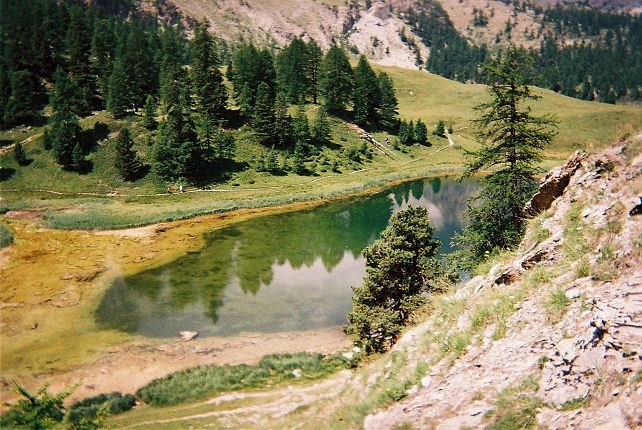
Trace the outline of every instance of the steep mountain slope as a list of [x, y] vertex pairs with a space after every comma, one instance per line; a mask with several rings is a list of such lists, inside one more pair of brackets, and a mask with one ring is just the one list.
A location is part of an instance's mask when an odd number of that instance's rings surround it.
[[540, 428], [563, 429], [633, 429], [641, 427], [642, 383], [642, 300], [642, 224], [640, 216], [630, 214], [642, 190], [642, 134], [627, 143], [622, 143], [592, 157], [580, 152], [546, 177], [532, 205], [546, 210], [532, 221], [519, 251], [501, 256], [487, 274], [473, 278], [454, 293], [433, 298], [420, 324], [407, 331], [390, 353], [375, 358], [353, 371], [344, 371], [313, 385], [298, 384], [274, 390], [232, 393], [188, 405], [166, 408], [145, 408], [114, 418], [110, 424], [119, 428], [174, 428], [216, 426], [226, 428], [439, 429], [484, 428], [493, 429]]
[[[363, 2], [296, 0], [286, 2], [271, 0], [166, 0], [170, 5], [174, 6], [185, 16], [199, 20], [205, 18], [210, 21], [212, 31], [226, 41], [236, 43], [240, 40], [252, 40], [261, 44], [283, 44], [298, 36], [315, 38], [325, 49], [333, 42], [344, 41], [354, 50], [366, 54], [370, 59], [381, 64], [415, 68], [417, 52], [424, 61], [430, 50], [417, 38], [412, 36], [412, 32], [403, 19], [406, 10], [420, 10], [419, 6], [412, 0], [373, 1], [368, 9]], [[511, 21], [514, 26], [512, 39], [515, 43], [526, 46], [534, 46], [539, 40], [533, 36], [541, 25], [530, 11], [517, 10], [499, 0], [440, 0], [457, 30], [463, 35], [478, 43], [494, 44], [496, 36], [504, 30], [507, 21]], [[483, 10], [489, 21], [487, 25], [478, 28], [474, 24], [476, 9]], [[143, 8], [148, 9], [154, 5], [147, 0], [143, 0]]]

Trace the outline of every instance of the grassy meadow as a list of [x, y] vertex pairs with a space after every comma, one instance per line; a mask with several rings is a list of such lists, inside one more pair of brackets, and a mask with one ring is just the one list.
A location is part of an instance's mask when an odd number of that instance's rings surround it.
[[[233, 172], [203, 189], [188, 185], [185, 193], [178, 193], [178, 186], [161, 181], [152, 173], [132, 184], [119, 179], [114, 166], [114, 141], [119, 129], [129, 125], [136, 142], [136, 148], [145, 162], [151, 158], [148, 132], [139, 125], [139, 115], [114, 121], [107, 112], [99, 112], [81, 121], [84, 130], [92, 130], [97, 121], [107, 125], [108, 132], [98, 140], [94, 150], [88, 155], [94, 167], [88, 175], [63, 171], [42, 146], [42, 127], [4, 131], [0, 135], [4, 145], [21, 140], [31, 164], [19, 167], [9, 149], [0, 155], [2, 199], [0, 203], [2, 211], [35, 209], [41, 212], [45, 226], [67, 229], [110, 229], [137, 226], [163, 221], [189, 218], [197, 215], [246, 208], [269, 206], [316, 199], [325, 199], [378, 187], [392, 181], [439, 174], [461, 172], [463, 149], [475, 147], [474, 132], [470, 122], [475, 116], [474, 107], [488, 98], [485, 86], [458, 83], [426, 72], [390, 67], [376, 67], [392, 76], [397, 91], [400, 117], [409, 120], [422, 119], [432, 132], [437, 121], [442, 120], [453, 128], [456, 145], [437, 152], [448, 145], [447, 139], [429, 136], [430, 146], [401, 147], [391, 156], [383, 154], [371, 146], [372, 159], [351, 160], [342, 149], [359, 146], [363, 142], [356, 131], [340, 118], [331, 117], [334, 144], [323, 148], [307, 164], [310, 175], [257, 173], [254, 168], [267, 150], [255, 142], [252, 131], [247, 125], [235, 131], [237, 150]], [[535, 112], [556, 114], [560, 121], [560, 133], [545, 154], [544, 169], [559, 164], [577, 148], [597, 150], [625, 134], [642, 128], [642, 107], [631, 105], [608, 105], [565, 97], [547, 90], [536, 90], [544, 97], [534, 105]], [[384, 132], [373, 131], [380, 143], [397, 139]], [[307, 111], [311, 121], [318, 106], [308, 104]], [[278, 163], [284, 163], [285, 151], [277, 155]], [[167, 193], [168, 185], [173, 192]]]

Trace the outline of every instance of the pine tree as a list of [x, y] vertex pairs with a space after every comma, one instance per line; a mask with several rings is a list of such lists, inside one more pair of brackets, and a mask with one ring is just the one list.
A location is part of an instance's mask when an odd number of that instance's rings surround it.
[[392, 80], [385, 72], [382, 72], [378, 75], [380, 99], [378, 116], [380, 125], [388, 129], [392, 129], [396, 128], [398, 120], [397, 118], [398, 114], [398, 102], [395, 93]]
[[433, 229], [430, 225], [427, 210], [420, 207], [411, 207], [397, 213], [391, 217], [389, 226], [382, 232], [380, 238], [362, 252], [366, 260], [366, 275], [362, 285], [354, 288], [352, 309], [348, 315], [349, 324], [343, 328], [366, 353], [383, 352], [394, 343], [403, 326], [415, 310], [426, 301], [423, 293], [432, 290], [431, 280], [438, 274], [430, 270], [439, 266], [435, 259], [440, 249], [440, 241], [433, 238]]
[[322, 50], [314, 39], [310, 39], [306, 46], [306, 59], [304, 72], [307, 76], [308, 82], [308, 95], [313, 98], [313, 103], [316, 104], [318, 98], [320, 83], [320, 68], [323, 57]]
[[275, 123], [275, 110], [274, 101], [272, 97], [270, 88], [267, 83], [263, 82], [259, 85], [253, 116], [252, 125], [256, 132], [256, 134], [260, 143], [267, 146], [274, 146], [276, 136]]
[[197, 143], [197, 136], [194, 123], [191, 116], [190, 100], [190, 86], [185, 70], [176, 67], [172, 76], [168, 79], [164, 103], [167, 114], [165, 119], [159, 124], [157, 137], [153, 153], [154, 162], [152, 167], [159, 176], [165, 179], [173, 180], [195, 175], [203, 159], [199, 151], [200, 147]]
[[328, 112], [339, 112], [343, 110], [351, 100], [354, 75], [348, 59], [343, 49], [336, 45], [332, 45], [324, 57], [321, 69], [322, 71], [321, 92], [325, 98], [325, 106]]
[[292, 171], [298, 175], [302, 175], [306, 173], [306, 168], [304, 163], [305, 159], [305, 152], [301, 143], [297, 143], [294, 150], [293, 159]]
[[273, 100], [276, 95], [276, 74], [271, 53], [265, 49], [259, 52], [252, 44], [240, 46], [235, 55], [233, 61], [233, 68], [232, 72], [233, 78], [234, 95], [242, 114], [246, 117], [251, 117], [258, 97], [258, 88], [261, 83], [265, 83], [269, 90], [269, 94]]
[[531, 92], [532, 74], [532, 59], [525, 52], [511, 46], [502, 57], [493, 60], [486, 66], [491, 100], [476, 107], [480, 115], [475, 121], [478, 128], [477, 138], [481, 145], [479, 149], [465, 152], [468, 159], [466, 176], [472, 175], [483, 169], [493, 168], [494, 172], [482, 178], [482, 188], [472, 200], [467, 213], [469, 224], [461, 235], [455, 236], [455, 243], [461, 248], [455, 256], [462, 267], [471, 267], [498, 249], [506, 249], [518, 245], [523, 233], [526, 217], [523, 206], [536, 190], [536, 165], [541, 159], [541, 150], [554, 138], [556, 121], [551, 116], [533, 116], [527, 103], [542, 98]]
[[109, 91], [107, 105], [107, 109], [112, 113], [115, 118], [121, 118], [125, 116], [131, 106], [131, 99], [129, 87], [126, 74], [121, 59], [118, 59], [113, 66], [112, 74], [109, 81]]
[[84, 110], [77, 113], [80, 115], [85, 115], [89, 113], [89, 109], [95, 106], [95, 99], [97, 91], [96, 75], [90, 60], [91, 56], [91, 32], [87, 18], [86, 9], [79, 6], [72, 6], [69, 10], [69, 26], [66, 41], [68, 56], [68, 69], [72, 79], [82, 91], [84, 99]]
[[427, 141], [428, 134], [428, 130], [426, 125], [420, 118], [415, 125], [414, 134], [414, 140], [419, 143], [424, 145]]
[[11, 96], [9, 97], [4, 110], [4, 124], [9, 125], [28, 124], [36, 118], [38, 114], [36, 107], [37, 103], [34, 98], [35, 94], [33, 82], [33, 78], [30, 72], [26, 70], [12, 72], [11, 79]]
[[85, 172], [86, 168], [85, 152], [80, 142], [76, 142], [73, 148], [71, 155], [71, 167], [76, 171], [81, 173]]
[[214, 44], [212, 39], [207, 30], [207, 22], [202, 22], [197, 25], [195, 29], [195, 36], [192, 42], [192, 77], [193, 91], [195, 96], [197, 112], [207, 117], [210, 121], [219, 122], [223, 121], [228, 97], [227, 90], [223, 82], [223, 76], [218, 67], [218, 59], [214, 49]]
[[140, 173], [142, 164], [138, 156], [133, 148], [133, 141], [128, 128], [122, 128], [118, 135], [115, 148], [116, 152], [115, 166], [119, 174], [124, 180], [131, 181], [135, 180]]
[[19, 165], [22, 166], [26, 165], [28, 160], [27, 161], [26, 153], [21, 143], [17, 142], [14, 147], [14, 153], [13, 151], [14, 158]]
[[443, 120], [439, 120], [436, 125], [434, 132], [433, 130], [433, 135], [440, 137], [445, 137], [446, 130], [445, 123]]
[[293, 103], [304, 102], [305, 96], [309, 93], [310, 81], [306, 69], [308, 62], [308, 57], [305, 42], [299, 38], [294, 38], [280, 53], [276, 60], [279, 90], [283, 91], [288, 102]]
[[101, 105], [106, 106], [109, 90], [109, 82], [112, 70], [112, 64], [114, 60], [116, 43], [113, 26], [110, 20], [106, 19], [100, 19], [95, 22], [92, 40], [91, 58], [93, 67], [97, 74], [98, 86], [102, 101]]
[[326, 112], [324, 108], [320, 107], [317, 112], [314, 125], [312, 129], [312, 140], [315, 145], [325, 145], [331, 142], [332, 140], [330, 124], [329, 124]]
[[286, 96], [280, 92], [277, 96], [274, 107], [274, 127], [276, 146], [282, 148], [291, 144], [292, 137], [292, 119], [288, 112], [288, 105]]
[[359, 124], [364, 125], [369, 122], [373, 122], [377, 120], [377, 110], [379, 106], [381, 98], [379, 87], [379, 82], [376, 75], [370, 66], [365, 56], [361, 55], [359, 62], [354, 71], [354, 87], [352, 100], [354, 109], [355, 121]]
[[215, 145], [217, 156], [221, 159], [233, 159], [236, 151], [236, 145], [234, 137], [232, 133], [221, 129], [219, 129], [215, 137]]
[[87, 111], [87, 105], [82, 91], [75, 81], [71, 80], [68, 74], [61, 69], [57, 69], [54, 75], [54, 90], [51, 97], [51, 104], [54, 112], [61, 112], [80, 115]]
[[307, 145], [311, 139], [310, 128], [308, 118], [305, 110], [305, 106], [301, 104], [297, 110], [297, 114], [292, 123], [292, 133], [295, 143], [301, 142], [302, 144]]
[[75, 164], [73, 154], [75, 148], [80, 146], [79, 144], [80, 126], [76, 117], [68, 113], [56, 113], [52, 121], [52, 149], [57, 163], [68, 169], [72, 168]]
[[147, 34], [138, 26], [134, 26], [127, 39], [126, 45], [121, 58], [121, 64], [125, 75], [128, 88], [129, 104], [136, 108], [142, 107], [144, 105], [147, 95], [153, 94], [157, 94], [158, 80], [157, 68], [150, 48]]
[[153, 95], [148, 95], [145, 103], [144, 110], [143, 125], [146, 129], [150, 131], [156, 129], [157, 125], [158, 125], [156, 119], [157, 109], [155, 101]]
[[414, 135], [414, 131], [405, 120], [400, 122], [398, 134], [399, 143], [403, 145], [411, 145], [413, 140]]

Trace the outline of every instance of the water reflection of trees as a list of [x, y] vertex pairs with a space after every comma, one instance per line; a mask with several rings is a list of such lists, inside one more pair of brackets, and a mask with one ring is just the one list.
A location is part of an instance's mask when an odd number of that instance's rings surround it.
[[244, 293], [255, 294], [273, 281], [273, 267], [287, 262], [295, 269], [311, 267], [319, 258], [329, 273], [341, 262], [346, 250], [357, 258], [363, 249], [374, 240], [385, 227], [391, 214], [410, 205], [419, 205], [427, 208], [440, 237], [448, 239], [461, 223], [460, 214], [465, 205], [465, 200], [474, 188], [474, 181], [460, 183], [450, 180], [433, 179], [402, 184], [381, 193], [354, 200], [336, 202], [310, 210], [259, 218], [208, 234], [205, 247], [197, 252], [190, 253], [168, 264], [116, 281], [104, 297], [97, 312], [97, 320], [113, 328], [134, 332], [143, 312], [177, 312], [189, 304], [202, 303], [213, 323], [218, 320], [217, 310], [222, 306], [225, 287], [236, 282]]

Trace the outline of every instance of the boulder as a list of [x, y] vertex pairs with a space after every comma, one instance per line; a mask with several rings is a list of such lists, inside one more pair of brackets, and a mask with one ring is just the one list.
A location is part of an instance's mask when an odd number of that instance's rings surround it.
[[198, 332], [196, 331], [180, 331], [179, 333], [183, 341], [188, 341], [192, 340], [198, 336]]

